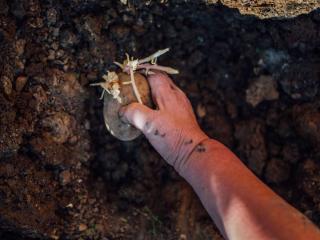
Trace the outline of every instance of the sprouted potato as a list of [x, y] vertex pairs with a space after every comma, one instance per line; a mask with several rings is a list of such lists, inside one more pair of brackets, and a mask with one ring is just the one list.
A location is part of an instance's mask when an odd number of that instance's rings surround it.
[[129, 124], [122, 122], [118, 114], [121, 107], [129, 104], [133, 102], [137, 102], [152, 107], [153, 105], [151, 98], [150, 88], [147, 79], [144, 77], [150, 74], [154, 74], [154, 70], [161, 71], [171, 74], [176, 74], [179, 72], [173, 68], [157, 65], [157, 58], [168, 51], [170, 49], [163, 49], [165, 50], [160, 50], [148, 57], [140, 60], [131, 58], [127, 54], [127, 58], [122, 64], [117, 62], [114, 63], [121, 68], [122, 72], [119, 73], [107, 71], [107, 75], [103, 75], [104, 82], [91, 84], [94, 86], [99, 86], [103, 88], [101, 99], [104, 98], [104, 111], [103, 109], [105, 123], [108, 130], [112, 135], [121, 140], [126, 141], [132, 140], [139, 136], [141, 132]]

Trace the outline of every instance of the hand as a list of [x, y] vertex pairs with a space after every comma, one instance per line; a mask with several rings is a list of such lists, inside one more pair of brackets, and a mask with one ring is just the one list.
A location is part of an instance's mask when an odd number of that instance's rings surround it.
[[166, 161], [176, 169], [179, 173], [183, 166], [187, 161], [194, 148], [201, 142], [209, 138], [200, 128], [197, 122], [189, 100], [186, 96], [172, 81], [168, 76], [162, 73], [158, 73], [149, 76], [148, 79], [151, 89], [153, 101], [157, 106], [157, 111], [138, 103], [133, 103], [121, 109], [119, 113], [122, 120], [131, 124], [143, 132], [146, 137], [152, 145]]

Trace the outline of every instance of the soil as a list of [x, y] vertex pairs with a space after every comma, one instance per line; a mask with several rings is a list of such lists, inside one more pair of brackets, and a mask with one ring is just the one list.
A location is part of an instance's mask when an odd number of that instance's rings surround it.
[[189, 186], [160, 157], [151, 147], [143, 136], [131, 142], [120, 142], [107, 132], [103, 119], [103, 103], [99, 98], [102, 90], [88, 86], [94, 82], [99, 82], [107, 70], [116, 70], [113, 61], [124, 59], [126, 52], [135, 57], [147, 56], [160, 49], [170, 47], [171, 51], [159, 59], [160, 63], [179, 69], [181, 73], [173, 79], [188, 95], [195, 109], [201, 126], [210, 136], [219, 140], [231, 148], [259, 177], [284, 198], [320, 226], [320, 103], [319, 85], [320, 45], [320, 10], [290, 19], [276, 19], [262, 20], [253, 16], [241, 15], [238, 10], [221, 5], [209, 5], [201, 1], [172, 1], [166, 3], [135, 1], [128, 6], [117, 1], [83, 0], [10, 1], [0, 0], [0, 219], [0, 239], [222, 239]]

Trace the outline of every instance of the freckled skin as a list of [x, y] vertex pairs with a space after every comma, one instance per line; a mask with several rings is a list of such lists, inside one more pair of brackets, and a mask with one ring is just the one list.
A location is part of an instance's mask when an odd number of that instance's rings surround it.
[[[255, 239], [260, 240], [278, 239], [283, 240], [290, 239], [305, 239], [320, 240], [320, 231], [308, 219], [286, 202], [258, 179], [242, 162], [239, 158], [230, 151], [227, 147], [203, 133], [197, 123], [190, 103], [183, 92], [174, 85], [171, 79], [165, 75], [158, 73], [149, 77], [149, 81], [153, 97], [158, 105], [158, 110], [152, 110], [140, 104], [131, 104], [124, 111], [124, 116], [127, 121], [141, 130], [152, 145], [167, 162], [174, 167], [181, 176], [191, 185], [222, 234], [226, 239], [247, 240]], [[165, 138], [160, 137], [162, 132], [167, 134]], [[145, 127], [148, 122], [149, 126]]]

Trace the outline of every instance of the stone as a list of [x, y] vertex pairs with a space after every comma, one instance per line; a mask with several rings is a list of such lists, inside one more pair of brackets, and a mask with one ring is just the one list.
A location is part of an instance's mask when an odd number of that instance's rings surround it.
[[[244, 14], [255, 15], [261, 18], [286, 17], [293, 17], [299, 15], [308, 13], [315, 9], [320, 7], [319, 1], [315, 0], [277, 0], [275, 1], [271, 0], [265, 1], [267, 0], [244, 1], [246, 0], [221, 0], [219, 4], [223, 4], [231, 8], [235, 8], [239, 9], [240, 13]], [[216, 3], [218, 0], [206, 0], [206, 2], [211, 3]]]
[[28, 79], [26, 76], [20, 76], [18, 77], [17, 78], [15, 84], [15, 88], [17, 92], [21, 92], [26, 84]]
[[65, 185], [69, 183], [70, 183], [71, 179], [71, 174], [69, 170], [65, 170], [63, 171], [59, 174], [60, 185], [61, 183], [61, 185]]
[[75, 96], [80, 93], [82, 92], [82, 88], [78, 80], [78, 77], [76, 73], [70, 72], [65, 74], [64, 75], [64, 81], [61, 87], [62, 90], [65, 95], [71, 97]]
[[4, 92], [7, 96], [11, 95], [12, 91], [12, 83], [10, 79], [6, 76], [2, 76], [1, 81], [2, 81], [2, 85]]
[[289, 56], [286, 52], [273, 49], [266, 49], [262, 54], [261, 58], [258, 63], [260, 66], [262, 68], [266, 70], [270, 73], [272, 73], [278, 70], [289, 60]]
[[50, 48], [47, 59], [50, 60], [55, 60], [55, 51], [51, 49]]
[[87, 225], [82, 223], [81, 223], [78, 228], [79, 231], [82, 232], [88, 229]]
[[57, 19], [57, 13], [56, 9], [52, 8], [50, 8], [47, 12], [47, 19], [49, 24], [52, 25], [56, 23]]
[[255, 107], [258, 105], [262, 102], [266, 100], [270, 101], [271, 100], [275, 100], [279, 98], [279, 93], [277, 89], [277, 84], [275, 80], [270, 76], [268, 76], [262, 75], [252, 83], [246, 91], [246, 102]]
[[47, 117], [42, 120], [41, 123], [42, 127], [46, 130], [44, 134], [46, 138], [51, 140], [57, 143], [62, 144], [66, 142], [68, 140], [72, 133], [72, 129], [71, 124], [72, 126], [72, 120], [70, 115], [64, 112], [58, 112], [53, 115]]
[[206, 109], [204, 105], [200, 103], [197, 105], [196, 112], [198, 117], [200, 118], [204, 118], [206, 115]]
[[71, 48], [75, 46], [75, 45], [79, 43], [79, 40], [77, 36], [71, 30], [67, 29], [66, 29], [62, 31], [61, 30], [60, 37], [60, 45], [64, 48]]
[[15, 48], [17, 56], [22, 56], [24, 53], [26, 42], [26, 40], [24, 39], [21, 39], [17, 40], [15, 44]]

